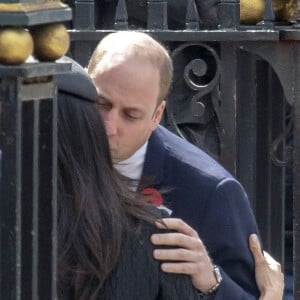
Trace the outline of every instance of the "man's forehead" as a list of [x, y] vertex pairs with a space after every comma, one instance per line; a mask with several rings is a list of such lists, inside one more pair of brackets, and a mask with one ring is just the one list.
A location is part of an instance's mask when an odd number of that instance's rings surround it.
[[102, 58], [97, 64], [94, 73], [94, 75], [97, 75], [123, 64], [124, 62], [128, 61], [128, 59], [124, 54], [118, 53], [112, 52], [114, 53], [106, 53]]

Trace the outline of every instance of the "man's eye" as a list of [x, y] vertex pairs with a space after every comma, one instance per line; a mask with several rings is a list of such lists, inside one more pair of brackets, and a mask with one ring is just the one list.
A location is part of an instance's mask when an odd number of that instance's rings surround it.
[[132, 121], [140, 119], [140, 117], [136, 115], [130, 114], [126, 114], [125, 116], [128, 120], [132, 120]]
[[98, 101], [97, 105], [99, 109], [104, 110], [109, 110], [111, 107], [111, 105], [104, 103], [99, 103]]

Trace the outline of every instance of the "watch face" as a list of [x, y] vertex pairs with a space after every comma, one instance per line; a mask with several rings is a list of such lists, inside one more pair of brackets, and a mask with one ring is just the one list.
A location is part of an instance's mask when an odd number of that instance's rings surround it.
[[205, 293], [199, 292], [200, 298], [201, 299], [205, 300], [206, 299], [212, 299], [212, 297], [216, 292], [217, 291], [222, 280], [222, 276], [220, 271], [218, 267], [216, 266], [214, 266], [214, 274], [217, 281], [217, 283], [206, 292]]
[[217, 282], [220, 283], [222, 280], [222, 276], [220, 271], [218, 267], [216, 266], [214, 266], [214, 271]]

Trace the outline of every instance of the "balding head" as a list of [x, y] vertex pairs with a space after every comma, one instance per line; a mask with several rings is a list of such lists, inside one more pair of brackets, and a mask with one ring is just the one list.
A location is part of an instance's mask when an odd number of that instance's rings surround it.
[[88, 66], [88, 72], [92, 77], [97, 72], [101, 72], [108, 68], [110, 68], [123, 62], [132, 59], [138, 59], [142, 62], [149, 63], [159, 70], [160, 77], [159, 80], [159, 86], [160, 90], [158, 98], [158, 103], [162, 102], [167, 95], [171, 84], [173, 69], [172, 61], [166, 49], [159, 43], [147, 34], [133, 31], [121, 31], [109, 34], [101, 40], [91, 57]]

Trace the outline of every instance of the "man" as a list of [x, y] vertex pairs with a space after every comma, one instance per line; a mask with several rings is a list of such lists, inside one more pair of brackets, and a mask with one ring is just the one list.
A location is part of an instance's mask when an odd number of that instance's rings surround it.
[[[169, 229], [175, 229], [178, 233], [169, 233], [151, 236], [151, 240], [157, 247], [153, 254], [156, 259], [163, 261], [161, 267], [166, 272], [190, 274], [193, 283], [203, 299], [256, 299], [259, 293], [255, 282], [253, 260], [248, 247], [248, 237], [250, 233], [257, 233], [257, 226], [246, 195], [240, 184], [215, 161], [202, 151], [178, 137], [159, 125], [165, 106], [164, 100], [168, 92], [172, 76], [172, 62], [166, 50], [149, 36], [143, 33], [122, 31], [108, 35], [98, 45], [89, 62], [88, 71], [92, 78], [99, 94], [99, 109], [104, 121], [109, 139], [110, 147], [115, 166], [121, 173], [139, 182], [140, 188], [151, 181], [151, 187], [160, 190], [167, 190], [164, 196], [164, 204], [171, 212], [173, 218], [163, 219]], [[166, 245], [175, 246], [175, 249], [160, 247]]]

